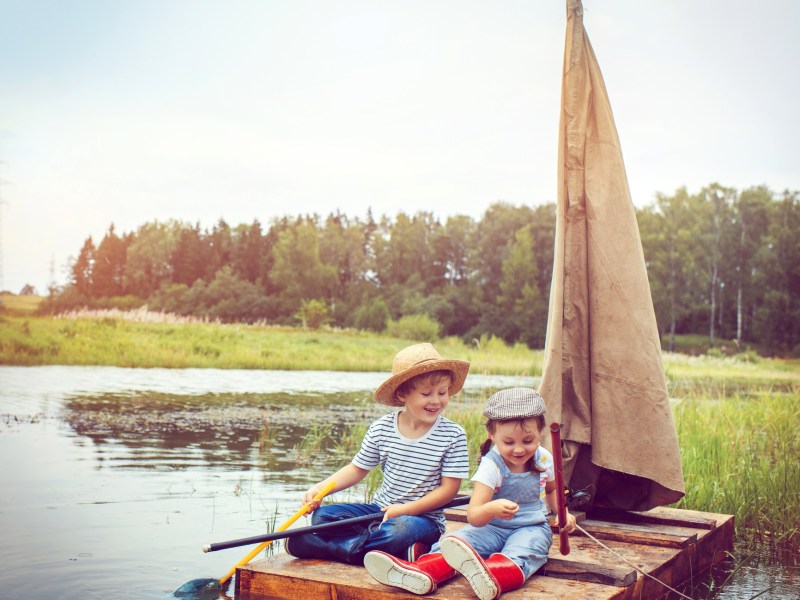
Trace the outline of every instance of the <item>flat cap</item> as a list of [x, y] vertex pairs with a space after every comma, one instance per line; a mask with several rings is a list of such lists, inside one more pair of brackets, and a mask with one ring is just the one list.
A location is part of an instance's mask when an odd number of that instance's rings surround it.
[[508, 420], [529, 418], [543, 415], [546, 409], [544, 400], [537, 390], [530, 388], [510, 388], [498, 391], [489, 398], [482, 414], [487, 418], [495, 420]]

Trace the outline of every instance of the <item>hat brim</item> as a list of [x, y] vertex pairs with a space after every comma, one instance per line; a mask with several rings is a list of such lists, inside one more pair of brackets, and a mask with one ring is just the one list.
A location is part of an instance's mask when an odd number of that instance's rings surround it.
[[449, 395], [453, 396], [461, 390], [463, 386], [470, 367], [470, 362], [446, 359], [439, 359], [415, 366], [391, 377], [378, 387], [374, 395], [375, 400], [379, 403], [390, 406], [403, 406], [403, 402], [395, 398], [395, 391], [402, 383], [416, 376], [433, 371], [444, 370], [453, 372], [453, 380], [448, 390]]

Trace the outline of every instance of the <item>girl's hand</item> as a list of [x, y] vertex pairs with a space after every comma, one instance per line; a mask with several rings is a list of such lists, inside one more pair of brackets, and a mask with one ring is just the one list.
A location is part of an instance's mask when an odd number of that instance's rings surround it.
[[573, 533], [576, 528], [576, 518], [567, 510], [566, 516], [566, 520], [565, 531], [569, 534]]
[[507, 520], [511, 520], [518, 511], [519, 509], [519, 505], [509, 500], [501, 499], [490, 502], [485, 506], [493, 517]]
[[384, 514], [384, 516], [381, 523], [393, 518], [406, 514], [404, 510], [404, 506], [401, 504], [395, 504], [382, 508], [381, 510]]

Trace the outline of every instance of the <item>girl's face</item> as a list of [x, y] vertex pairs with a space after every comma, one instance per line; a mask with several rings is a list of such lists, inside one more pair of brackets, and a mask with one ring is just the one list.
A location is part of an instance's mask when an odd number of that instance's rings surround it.
[[528, 471], [527, 463], [534, 455], [540, 444], [540, 433], [535, 419], [531, 418], [520, 421], [507, 421], [494, 423], [493, 431], [489, 433], [489, 437], [496, 446], [501, 456], [511, 471], [518, 473]]

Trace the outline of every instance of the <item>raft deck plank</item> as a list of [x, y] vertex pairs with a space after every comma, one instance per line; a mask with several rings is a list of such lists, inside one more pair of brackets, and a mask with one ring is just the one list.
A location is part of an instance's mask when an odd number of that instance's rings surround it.
[[[570, 539], [572, 552], [567, 556], [560, 555], [556, 538], [550, 552], [548, 564], [521, 588], [502, 595], [509, 600], [526, 600], [546, 596], [570, 600], [616, 600], [653, 599], [665, 597], [669, 590], [648, 578], [637, 574], [634, 569], [589, 538], [573, 534]], [[337, 600], [394, 600], [420, 598], [416, 595], [379, 584], [363, 568], [326, 561], [294, 559], [283, 552], [272, 557], [254, 562], [236, 569], [236, 600], [269, 600], [305, 598]], [[630, 536], [619, 539], [605, 539], [603, 543], [635, 566], [673, 587], [706, 570], [733, 549], [733, 516], [682, 510], [658, 508], [657, 513], [662, 522], [637, 521], [637, 536], [651, 526], [654, 533], [663, 533], [666, 527], [673, 535], [695, 540], [682, 548], [633, 542]], [[437, 599], [457, 599], [475, 597], [463, 577], [457, 576], [426, 597]], [[713, 529], [684, 527], [693, 520], [698, 524], [715, 522]], [[455, 530], [464, 525], [461, 521], [448, 520], [448, 530]], [[620, 524], [621, 529], [630, 531], [630, 524]], [[606, 577], [606, 583], [597, 583], [597, 577]], [[577, 576], [583, 580], [566, 579]]]

